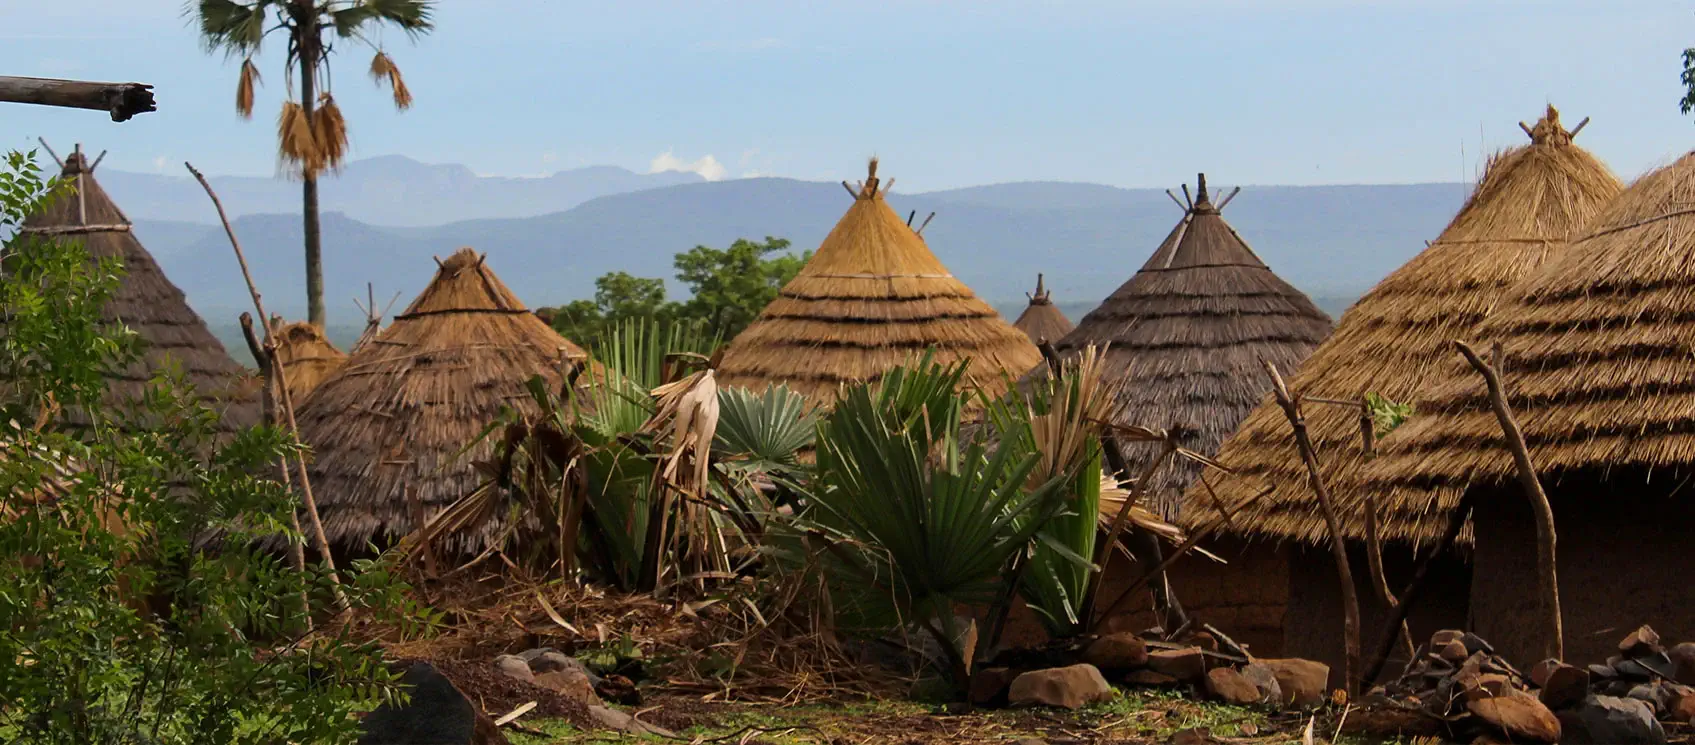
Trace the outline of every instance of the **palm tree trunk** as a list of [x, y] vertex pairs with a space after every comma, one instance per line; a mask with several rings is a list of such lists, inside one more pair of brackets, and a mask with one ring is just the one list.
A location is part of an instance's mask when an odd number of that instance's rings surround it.
[[[323, 275], [317, 174], [308, 165], [303, 171], [303, 222], [308, 321], [321, 329], [325, 326], [325, 310], [323, 296]], [[311, 13], [305, 13], [301, 30], [300, 65], [302, 108], [308, 122], [312, 120], [315, 109], [315, 83], [318, 31], [313, 23], [315, 16]]]

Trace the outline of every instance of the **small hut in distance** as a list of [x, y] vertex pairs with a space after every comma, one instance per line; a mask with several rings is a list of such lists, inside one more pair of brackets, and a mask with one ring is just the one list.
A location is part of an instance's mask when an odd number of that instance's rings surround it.
[[[73, 185], [75, 191], [54, 201], [46, 210], [26, 219], [19, 232], [82, 242], [92, 260], [116, 259], [123, 265], [123, 277], [103, 311], [104, 320], [121, 323], [133, 330], [142, 344], [141, 358], [113, 376], [108, 392], [108, 402], [133, 401], [140, 397], [157, 372], [174, 362], [206, 404], [222, 412], [221, 428], [230, 431], [257, 423], [259, 416], [259, 379], [230, 356], [133, 232], [132, 223], [93, 177], [101, 158], [88, 162], [79, 143], [69, 156], [61, 161], [61, 179]], [[68, 419], [72, 424], [82, 421], [79, 414], [70, 411]]]
[[291, 402], [298, 406], [324, 380], [346, 361], [348, 356], [330, 342], [322, 329], [305, 321], [282, 325], [274, 332], [277, 360], [283, 367]]
[[726, 347], [716, 371], [721, 384], [759, 389], [782, 382], [820, 405], [832, 404], [842, 385], [875, 381], [896, 366], [916, 360], [930, 349], [936, 362], [948, 365], [969, 359], [966, 375], [971, 384], [994, 396], [1005, 392], [1008, 381], [1037, 365], [1042, 357], [1033, 343], [951, 274], [929, 249], [920, 235], [892, 210], [883, 198], [890, 184], [877, 178], [877, 159], [871, 159], [868, 178], [856, 188], [843, 183], [855, 201], [798, 274], [742, 333]]
[[[485, 257], [466, 247], [443, 261], [430, 285], [377, 336], [361, 346], [308, 397], [297, 413], [302, 440], [315, 450], [310, 472], [328, 539], [337, 550], [358, 551], [369, 542], [381, 545], [409, 534], [425, 520], [473, 491], [482, 480], [471, 462], [491, 456], [491, 440], [466, 448], [507, 407], [524, 413], [536, 410], [526, 383], [539, 374], [552, 390], [559, 387], [566, 359], [582, 362], [588, 356], [529, 311], [485, 264]], [[492, 524], [448, 538], [435, 549], [456, 553], [481, 551], [503, 526]]]
[[1014, 323], [1014, 327], [1026, 334], [1032, 342], [1039, 345], [1044, 342], [1056, 342], [1074, 329], [1074, 324], [1052, 303], [1050, 293], [1044, 288], [1044, 275], [1038, 274], [1035, 292], [1028, 295], [1029, 301], [1025, 310]]

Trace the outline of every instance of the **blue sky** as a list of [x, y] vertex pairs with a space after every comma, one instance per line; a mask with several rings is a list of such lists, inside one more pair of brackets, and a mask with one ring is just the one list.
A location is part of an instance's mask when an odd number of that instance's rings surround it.
[[[415, 44], [392, 32], [386, 41], [418, 99], [413, 111], [396, 115], [364, 74], [370, 52], [349, 46], [336, 71], [338, 99], [351, 123], [355, 158], [397, 153], [428, 162], [463, 163], [484, 175], [538, 175], [582, 165], [697, 168], [716, 178], [769, 174], [821, 181], [858, 177], [866, 155], [879, 154], [904, 192], [1021, 180], [1085, 181], [1124, 186], [1171, 186], [1203, 169], [1224, 182], [1250, 184], [1395, 183], [1470, 179], [1487, 151], [1524, 141], [1515, 122], [1533, 120], [1548, 101], [1560, 106], [1569, 123], [1595, 118], [1579, 139], [1628, 179], [1695, 146], [1695, 121], [1678, 113], [1680, 51], [1695, 44], [1695, 3], [1645, 0], [1357, 0], [1248, 1], [770, 0], [441, 0], [436, 34]], [[162, 110], [119, 125], [96, 113], [8, 105], [0, 147], [28, 146], [40, 134], [60, 148], [80, 139], [90, 150], [110, 149], [106, 167], [179, 173], [184, 159], [211, 173], [262, 175], [274, 170], [274, 116], [283, 95], [280, 44], [261, 61], [267, 80], [252, 122], [233, 115], [235, 64], [201, 51], [179, 0], [0, 1], [0, 56], [6, 74], [146, 81], [155, 85]]]

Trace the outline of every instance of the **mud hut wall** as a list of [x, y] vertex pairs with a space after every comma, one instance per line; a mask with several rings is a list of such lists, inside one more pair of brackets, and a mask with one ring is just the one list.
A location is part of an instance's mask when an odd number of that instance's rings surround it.
[[[1288, 605], [1284, 620], [1286, 655], [1320, 661], [1332, 667], [1331, 686], [1342, 686], [1340, 674], [1343, 663], [1343, 608], [1333, 554], [1327, 546], [1289, 545], [1289, 568]], [[1472, 570], [1464, 557], [1450, 555], [1437, 558], [1424, 593], [1407, 620], [1415, 641], [1427, 640], [1436, 630], [1467, 627]], [[1372, 656], [1388, 617], [1388, 610], [1377, 598], [1369, 583], [1366, 554], [1363, 545], [1352, 544], [1349, 551], [1360, 606], [1362, 657]], [[1390, 588], [1399, 594], [1410, 580], [1418, 561], [1409, 547], [1399, 544], [1384, 546], [1384, 569]], [[1396, 646], [1377, 683], [1396, 677], [1407, 663], [1404, 647]]]
[[[1670, 642], [1695, 640], [1695, 594], [1689, 591], [1688, 578], [1695, 575], [1695, 551], [1691, 551], [1687, 526], [1695, 523], [1695, 505], [1676, 492], [1689, 489], [1684, 479], [1662, 474], [1622, 478], [1616, 473], [1609, 478], [1543, 479], [1556, 514], [1558, 568], [1566, 659], [1583, 663], [1600, 662], [1617, 653], [1617, 640], [1639, 625], [1649, 624]], [[1516, 488], [1499, 488], [1480, 501], [1473, 521], [1477, 536], [1474, 581], [1470, 592], [1476, 631], [1516, 665], [1527, 666], [1540, 659], [1543, 650], [1537, 593], [1535, 524], [1527, 502]]]

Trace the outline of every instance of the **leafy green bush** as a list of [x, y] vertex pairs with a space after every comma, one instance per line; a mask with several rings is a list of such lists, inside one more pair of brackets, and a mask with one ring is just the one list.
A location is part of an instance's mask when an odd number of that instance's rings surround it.
[[[101, 321], [101, 308], [118, 285], [122, 269], [113, 261], [93, 262], [81, 245], [17, 232], [4, 242], [0, 276], [0, 550], [0, 741], [48, 745], [105, 743], [337, 743], [350, 741], [357, 725], [350, 715], [395, 695], [376, 646], [350, 638], [345, 625], [321, 618], [314, 631], [302, 598], [323, 592], [328, 577], [294, 570], [248, 547], [258, 535], [285, 532], [294, 497], [269, 475], [280, 458], [298, 446], [285, 432], [263, 426], [220, 437], [218, 416], [175, 370], [161, 370], [136, 402], [107, 402], [105, 380], [135, 358], [140, 343], [130, 331]], [[32, 156], [12, 153], [0, 171], [0, 230], [14, 228], [63, 191], [40, 178]], [[407, 611], [403, 587], [380, 566], [368, 563], [349, 577], [348, 595], [358, 609]]]

